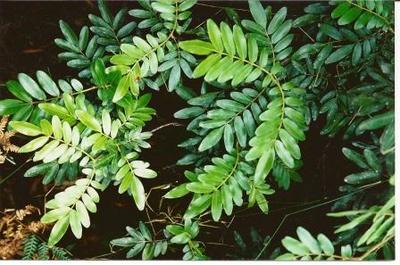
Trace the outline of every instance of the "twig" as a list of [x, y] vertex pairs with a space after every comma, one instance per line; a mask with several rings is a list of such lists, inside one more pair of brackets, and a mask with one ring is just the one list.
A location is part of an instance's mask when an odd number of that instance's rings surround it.
[[215, 242], [204, 242], [204, 244], [208, 245], [212, 245], [223, 246], [231, 248], [235, 248], [235, 246], [226, 244], [225, 243]]
[[152, 133], [156, 132], [157, 131], [166, 127], [172, 126], [179, 127], [183, 126], [182, 124], [174, 122], [170, 123], [168, 123], [160, 126], [150, 131]]
[[147, 208], [145, 208], [146, 214], [151, 227], [153, 232], [153, 235], [157, 234], [156, 233], [155, 229], [152, 222], [151, 223], [151, 219]]
[[1, 185], [5, 182], [17, 172], [25, 165], [30, 162], [32, 157], [31, 157], [27, 160], [21, 165], [12, 172], [7, 176], [4, 178], [0, 180], [0, 185]]
[[315, 43], [315, 40], [301, 27], [298, 28], [311, 40], [311, 41]]
[[223, 6], [219, 6], [207, 4], [198, 2], [197, 4], [196, 2], [196, 5], [201, 6], [213, 8], [225, 9], [226, 8], [231, 8], [238, 11], [248, 12], [250, 11], [246, 9], [236, 8]]
[[47, 196], [53, 191], [56, 186], [55, 184], [54, 184], [45, 195], [44, 197], [43, 206], [43, 210], [44, 214], [46, 213], [46, 209], [45, 205], [47, 201]]
[[113, 251], [111, 248], [111, 251], [107, 253], [101, 254], [90, 258], [90, 260], [96, 259], [104, 257], [107, 257], [118, 253], [121, 252], [127, 248], [129, 247], [124, 247], [116, 251]]

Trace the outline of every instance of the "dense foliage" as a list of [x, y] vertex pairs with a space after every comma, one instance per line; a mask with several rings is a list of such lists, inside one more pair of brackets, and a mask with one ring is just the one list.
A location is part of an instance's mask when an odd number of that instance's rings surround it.
[[[234, 9], [226, 9], [227, 18], [220, 22], [209, 19], [197, 26], [191, 24], [196, 0], [139, 0], [141, 9], [122, 9], [113, 15], [103, 1], [98, 0], [100, 15], [89, 15], [90, 24], [75, 32], [65, 21], [59, 21], [63, 37], [55, 39], [55, 44], [63, 50], [57, 56], [79, 72], [77, 78], [56, 80], [44, 71], [37, 71], [35, 77], [22, 73], [5, 85], [13, 97], [0, 100], [0, 115], [11, 115], [10, 129], [31, 138], [18, 152], [33, 153], [34, 166], [25, 172], [25, 177], [43, 177], [43, 185], [53, 183], [61, 188], [47, 204], [41, 223], [54, 224], [47, 243], [40, 243], [34, 235], [27, 238], [24, 251], [28, 259], [37, 252], [40, 258], [52, 255], [62, 259], [65, 255], [55, 246], [69, 230], [79, 239], [91, 224], [90, 213], [96, 213], [101, 194], [108, 186], [118, 186], [118, 193], [131, 196], [138, 210], [150, 208], [147, 203], [150, 187], [146, 180], [158, 177], [149, 163], [140, 159], [141, 149], [152, 148], [147, 141], [152, 135], [145, 127], [157, 112], [156, 106], [151, 106], [151, 90], [165, 89], [177, 94], [187, 102], [187, 107], [175, 113], [175, 118], [187, 120], [187, 130], [191, 136], [178, 145], [187, 153], [176, 164], [191, 167], [163, 197], [167, 200], [191, 197], [185, 211], [165, 219], [164, 226], [155, 232], [152, 221], [138, 220], [134, 228], [127, 226], [126, 236], [110, 241], [111, 246], [126, 249], [128, 259], [140, 255], [144, 259], [157, 258], [182, 245], [183, 259], [207, 259], [207, 249], [199, 237], [207, 227], [201, 224], [207, 220], [219, 222], [242, 207], [257, 207], [266, 215], [269, 211], [268, 199], [278, 188], [289, 192], [293, 181], [303, 180], [297, 170], [303, 166], [300, 141], [314, 141], [306, 137], [309, 126], [319, 118], [326, 122], [320, 133], [328, 137], [341, 136], [353, 146], [343, 146], [343, 155], [361, 169], [343, 178], [342, 195], [332, 201], [332, 212], [327, 215], [344, 221], [335, 231], [335, 241], [322, 234], [314, 236], [298, 223], [297, 237], [287, 236], [281, 240], [283, 247], [266, 256], [271, 240], [277, 240], [274, 235], [258, 241], [258, 253], [246, 252], [246, 245], [240, 235], [235, 233], [236, 240], [247, 258], [276, 258], [280, 260], [334, 259], [339, 260], [392, 259], [394, 251], [394, 55], [393, 2], [380, 0], [373, 1], [353, 0], [312, 3], [304, 9], [304, 15], [292, 19], [286, 6], [276, 10], [257, 0], [248, 0], [250, 15], [242, 19]], [[201, 79], [201, 87], [188, 88], [188, 79]]]

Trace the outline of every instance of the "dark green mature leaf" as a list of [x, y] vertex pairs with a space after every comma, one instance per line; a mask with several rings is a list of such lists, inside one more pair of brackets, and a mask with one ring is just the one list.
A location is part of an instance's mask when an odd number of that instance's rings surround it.
[[24, 102], [19, 100], [13, 99], [3, 99], [5, 100], [0, 100], [0, 115], [7, 115], [14, 114], [24, 107], [28, 104]]
[[346, 1], [344, 1], [338, 5], [332, 12], [331, 14], [332, 18], [338, 18], [340, 17], [348, 11], [350, 7], [350, 4]]
[[346, 45], [340, 48], [335, 51], [326, 59], [325, 64], [329, 64], [341, 61], [344, 58], [351, 53], [354, 47], [353, 43], [348, 45]]
[[14, 96], [23, 101], [28, 102], [32, 102], [32, 98], [31, 97], [24, 89], [19, 82], [18, 82], [14, 80], [11, 80], [6, 82], [6, 85], [8, 89]]
[[341, 25], [346, 25], [351, 23], [356, 20], [359, 15], [360, 15], [361, 11], [361, 9], [357, 7], [353, 7], [344, 12], [344, 13], [340, 18], [338, 21], [338, 24]]
[[360, 154], [351, 149], [344, 147], [342, 150], [343, 154], [350, 160], [352, 161], [360, 167], [365, 169], [369, 167], [367, 165], [365, 162], [364, 157]]
[[361, 134], [365, 131], [378, 129], [383, 127], [393, 122], [394, 118], [394, 112], [392, 111], [388, 111], [388, 112], [374, 116], [360, 123], [357, 128], [357, 134]]

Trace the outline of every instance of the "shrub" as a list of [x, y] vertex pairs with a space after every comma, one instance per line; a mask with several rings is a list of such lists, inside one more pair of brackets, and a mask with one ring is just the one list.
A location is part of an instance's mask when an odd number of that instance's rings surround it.
[[[100, 16], [89, 15], [90, 25], [76, 32], [65, 21], [59, 21], [63, 38], [56, 38], [54, 43], [64, 51], [57, 56], [70, 67], [78, 70], [77, 78], [55, 80], [44, 71], [37, 71], [35, 77], [22, 73], [6, 84], [13, 98], [0, 100], [0, 114], [11, 116], [10, 128], [32, 139], [19, 149], [20, 154], [34, 152], [33, 161], [38, 162], [25, 173], [26, 177], [43, 176], [43, 184], [71, 184], [46, 203], [46, 212], [41, 219], [43, 223], [54, 224], [45, 247], [55, 246], [69, 230], [79, 239], [91, 224], [90, 213], [96, 213], [102, 191], [113, 185], [118, 186], [118, 193], [131, 195], [138, 210], [147, 209], [146, 201], [150, 188], [147, 179], [157, 178], [157, 174], [146, 161], [140, 159], [142, 149], [152, 148], [147, 141], [152, 135], [145, 127], [158, 110], [150, 104], [152, 90], [164, 89], [179, 95], [188, 105], [174, 114], [175, 118], [187, 120], [187, 130], [191, 136], [180, 144], [186, 153], [176, 164], [192, 167], [164, 196], [166, 200], [190, 197], [190, 201], [183, 212], [165, 219], [165, 226], [156, 232], [151, 219], [147, 224], [140, 221], [137, 229], [128, 226], [126, 236], [110, 241], [111, 246], [127, 249], [127, 259], [139, 255], [144, 259], [158, 258], [172, 248], [182, 245], [183, 259], [207, 259], [207, 249], [198, 236], [205, 229], [201, 225], [206, 219], [220, 222], [243, 207], [257, 207], [266, 215], [269, 211], [268, 198], [272, 197], [276, 189], [282, 189], [289, 193], [293, 181], [302, 181], [298, 169], [302, 167], [301, 141], [314, 141], [306, 137], [309, 128], [318, 118], [326, 120], [320, 134], [328, 137], [343, 136], [343, 154], [361, 170], [344, 177], [343, 195], [324, 202], [333, 204], [330, 216], [348, 220], [336, 229], [337, 239], [333, 242], [321, 233], [315, 236], [300, 226], [297, 230], [298, 239], [287, 236], [281, 242], [287, 253], [281, 252], [278, 259], [324, 259], [357, 260], [385, 258], [392, 259], [394, 236], [394, 115], [393, 1], [336, 1], [310, 4], [304, 8], [304, 15], [291, 19], [286, 8], [274, 9], [257, 0], [248, 0], [250, 15], [242, 19], [234, 9], [226, 9], [226, 19], [219, 23], [210, 18], [195, 27], [191, 22], [197, 0], [140, 0], [140, 9], [122, 9], [113, 15], [102, 0], [98, 2]], [[276, 237], [274, 233], [251, 258], [259, 259]], [[187, 88], [187, 79], [200, 79], [202, 88]], [[335, 246], [342, 246], [340, 251], [335, 251]]]

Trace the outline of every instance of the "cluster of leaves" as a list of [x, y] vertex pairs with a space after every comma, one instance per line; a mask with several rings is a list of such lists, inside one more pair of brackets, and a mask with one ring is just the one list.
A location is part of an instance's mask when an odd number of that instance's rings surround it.
[[[350, 220], [336, 229], [337, 237], [336, 244], [348, 244], [340, 255], [329, 254], [331, 259], [376, 260], [381, 252], [384, 259], [393, 259], [394, 219], [394, 191], [393, 187], [394, 161], [394, 95], [393, 26], [393, 1], [345, 1], [332, 3], [337, 6], [332, 9], [327, 5], [316, 3], [305, 8], [306, 15], [295, 20], [295, 24], [307, 31], [315, 34], [314, 43], [303, 45], [293, 56], [295, 69], [299, 70], [300, 81], [307, 74], [311, 75], [315, 85], [311, 90], [315, 97], [314, 112], [326, 113], [326, 124], [320, 133], [334, 136], [344, 129], [344, 138], [352, 141], [352, 145], [359, 150], [343, 147], [343, 155], [361, 169], [343, 178], [346, 184], [339, 189], [349, 194], [336, 201], [331, 210], [340, 211], [327, 214], [332, 217], [345, 217]], [[282, 244], [292, 253], [282, 256], [282, 259], [293, 259], [317, 257], [319, 253], [312, 249], [313, 245], [312, 240], [304, 241], [298, 231], [298, 235], [301, 241], [287, 240]], [[369, 192], [359, 192], [364, 189], [381, 183], [385, 183], [384, 187], [374, 189]], [[338, 89], [329, 89], [329, 84], [333, 79]], [[334, 64], [337, 70], [335, 75], [329, 68]], [[314, 25], [309, 24], [308, 19], [313, 20]], [[319, 28], [315, 26], [317, 20], [320, 24]], [[358, 257], [354, 257], [357, 253], [361, 253]], [[306, 67], [300, 66], [306, 62]]]
[[274, 190], [266, 183], [257, 184], [249, 178], [254, 174], [254, 169], [248, 164], [240, 161], [241, 154], [237, 152], [230, 155], [226, 154], [222, 158], [216, 157], [212, 159], [213, 164], [205, 166], [204, 170], [198, 170], [194, 172], [185, 171], [185, 175], [190, 182], [182, 184], [169, 191], [164, 197], [170, 199], [179, 198], [191, 192], [195, 194], [184, 216], [187, 218], [192, 218], [197, 216], [204, 212], [211, 207], [211, 214], [214, 221], [219, 221], [223, 210], [228, 216], [232, 214], [234, 204], [241, 207], [243, 203], [243, 193], [249, 194], [249, 207], [256, 203], [264, 213], [268, 213], [268, 204], [265, 195], [274, 194]]
[[[326, 124], [320, 133], [332, 136], [336, 135], [341, 129], [345, 129], [344, 137], [348, 139], [361, 134], [367, 130], [372, 130], [378, 128], [369, 128], [368, 119], [376, 115], [378, 119], [384, 112], [388, 112], [386, 116], [388, 123], [391, 118], [393, 106], [393, 82], [394, 78], [393, 67], [393, 37], [389, 27], [374, 29], [367, 26], [352, 28], [347, 26], [362, 13], [367, 16], [374, 15], [365, 8], [360, 9], [359, 5], [385, 6], [385, 12], [380, 15], [388, 21], [393, 18], [392, 11], [393, 5], [392, 1], [343, 1], [332, 11], [329, 6], [319, 3], [312, 4], [305, 8], [306, 15], [298, 18], [293, 22], [296, 26], [315, 36], [312, 43], [308, 43], [299, 48], [292, 57], [292, 64], [297, 75], [296, 81], [302, 88], [310, 89], [315, 96], [311, 112], [316, 119], [318, 112], [326, 114]], [[345, 19], [340, 23], [333, 18], [342, 13]], [[329, 82], [333, 82], [337, 89], [329, 89]]]
[[110, 243], [113, 246], [121, 247], [126, 248], [130, 248], [126, 255], [126, 258], [131, 258], [137, 255], [142, 252], [142, 259], [145, 260], [157, 258], [158, 256], [163, 255], [167, 252], [168, 246], [168, 242], [165, 240], [155, 240], [151, 232], [143, 222], [139, 222], [139, 229], [135, 229], [131, 227], [127, 226], [126, 229], [127, 233], [127, 237], [124, 237], [112, 240]]
[[[60, 19], [59, 23], [64, 39], [59, 38], [55, 39], [55, 45], [66, 51], [58, 54], [59, 59], [67, 62], [67, 66], [79, 70], [79, 77], [84, 78], [90, 78], [91, 74], [90, 67], [93, 61], [99, 58], [107, 59], [109, 53], [119, 53], [121, 43], [127, 43], [132, 42], [131, 34], [137, 25], [134, 21], [126, 23], [127, 9], [120, 9], [114, 16], [107, 7], [104, 0], [98, 0], [98, 6], [101, 17], [91, 14], [88, 16], [92, 26], [89, 27], [85, 26], [81, 28], [78, 36], [68, 24]], [[93, 36], [89, 36], [91, 31]]]
[[311, 235], [311, 233], [302, 227], [298, 227], [296, 232], [299, 240], [289, 236], [287, 236], [282, 240], [282, 244], [288, 252], [283, 254], [276, 259], [279, 260], [350, 260], [353, 256], [353, 251], [350, 245], [341, 246], [340, 250], [340, 254], [335, 254], [335, 249], [333, 244], [331, 240], [323, 234], [318, 234], [317, 238]]
[[[335, 231], [335, 233], [342, 234], [351, 230], [351, 234], [357, 234], [355, 239], [357, 247], [361, 248], [360, 251], [362, 251], [363, 247], [370, 246], [377, 243], [385, 242], [394, 237], [394, 207], [395, 199], [394, 195], [382, 206], [372, 206], [371, 208], [364, 210], [352, 210], [340, 212], [329, 213], [328, 216], [340, 218], [343, 217], [350, 219], [350, 222], [339, 226]], [[353, 231], [363, 231], [362, 226], [366, 224], [370, 224], [367, 230], [359, 235]], [[385, 247], [389, 248], [390, 244]]]
[[157, 32], [163, 30], [175, 31], [179, 34], [183, 33], [188, 27], [191, 21], [192, 12], [189, 10], [196, 4], [197, 0], [159, 0], [155, 1], [145, 0], [138, 0], [139, 3], [142, 9], [133, 9], [128, 12], [130, 16], [141, 19], [143, 20], [138, 24], [138, 28], [143, 30], [150, 29], [150, 32]]
[[[162, 86], [176, 93], [190, 105], [174, 114], [176, 118], [190, 120], [186, 128], [192, 136], [179, 145], [188, 152], [177, 164], [194, 166], [193, 170], [185, 172], [186, 182], [178, 184], [165, 194], [163, 198], [174, 199], [190, 194], [192, 198], [181, 217], [182, 223], [167, 222], [162, 239], [159, 232], [151, 231], [140, 221], [138, 229], [127, 228], [128, 236], [111, 241], [111, 245], [129, 249], [127, 259], [142, 253], [142, 259], [153, 259], [165, 254], [171, 245], [183, 245], [183, 259], [205, 259], [204, 245], [194, 239], [198, 236], [200, 219], [209, 214], [215, 222], [221, 221], [223, 211], [228, 217], [234, 213], [234, 206], [257, 206], [267, 215], [269, 208], [266, 196], [275, 193], [266, 178], [271, 174], [279, 188], [289, 189], [292, 181], [302, 181], [297, 171], [302, 165], [300, 145], [311, 122], [324, 114], [326, 122], [320, 133], [332, 137], [342, 132], [363, 154], [348, 148], [343, 149], [344, 155], [363, 170], [346, 176], [342, 190], [350, 193], [337, 202], [334, 207], [353, 210], [332, 215], [353, 219], [336, 231], [357, 244], [346, 243], [337, 256], [332, 242], [321, 233], [315, 238], [304, 228], [299, 227], [297, 233], [300, 241], [288, 236], [281, 241], [288, 252], [277, 259], [353, 259], [356, 252], [365, 253], [360, 259], [369, 258], [380, 249], [393, 242], [393, 186], [385, 187], [382, 193], [360, 194], [364, 185], [387, 182], [394, 173], [394, 105], [393, 12], [391, 4], [380, 1], [352, 1], [311, 4], [305, 8], [305, 15], [292, 20], [288, 18], [286, 6], [274, 11], [257, 0], [249, 0], [250, 17], [242, 20], [236, 13], [233, 27], [226, 21], [217, 24], [212, 18], [192, 29], [190, 25], [192, 13], [190, 9], [196, 4], [196, 0], [140, 0], [141, 9], [121, 10], [112, 15], [103, 1], [99, 1], [100, 16], [88, 15], [93, 27], [82, 27], [78, 37], [64, 21], [59, 22], [65, 39], [56, 39], [56, 45], [67, 51], [58, 55], [71, 67], [78, 69], [84, 83], [75, 79], [54, 81], [46, 72], [38, 71], [35, 80], [23, 73], [18, 75], [18, 81], [9, 81], [6, 88], [17, 98], [0, 100], [0, 115], [12, 115], [11, 127], [21, 134], [35, 138], [19, 149], [21, 153], [34, 152], [33, 161], [41, 163], [26, 171], [25, 177], [44, 176], [43, 183], [65, 184], [68, 180], [74, 182], [45, 204], [48, 211], [42, 218], [43, 223], [55, 223], [49, 237], [49, 247], [58, 243], [69, 228], [78, 239], [82, 236], [82, 227], [90, 227], [89, 212], [95, 213], [100, 199], [98, 191], [106, 189], [111, 184], [118, 185], [118, 193], [129, 193], [139, 210], [146, 208], [146, 194], [141, 179], [150, 179], [157, 176], [148, 163], [138, 159], [142, 148], [151, 148], [147, 141], [152, 135], [143, 128], [156, 112], [149, 106], [150, 94], [141, 95], [143, 89], [157, 90]], [[203, 78], [200, 94], [195, 92], [183, 84], [187, 78]], [[125, 23], [126, 13], [142, 21]], [[372, 224], [364, 234], [359, 234], [367, 221]], [[380, 240], [386, 244], [372, 245]], [[96, 96], [87, 96], [91, 92], [96, 92]]]
[[50, 248], [45, 241], [44, 242], [34, 234], [31, 234], [25, 238], [22, 257], [23, 260], [71, 260], [71, 255], [65, 249], [58, 247], [54, 246]]
[[332, 18], [338, 19], [338, 26], [346, 25], [354, 23], [354, 29], [358, 29], [365, 28], [370, 29], [384, 27], [382, 28], [386, 29], [391, 26], [393, 18], [390, 18], [393, 8], [391, 1], [362, 1], [338, 1], [333, 3], [338, 5], [331, 13]]
[[61, 79], [56, 82], [44, 71], [36, 71], [36, 77], [37, 81], [25, 73], [18, 74], [18, 80], [11, 80], [6, 83], [7, 90], [16, 98], [0, 100], [0, 115], [10, 115], [12, 120], [23, 121], [28, 121], [34, 124], [38, 124], [42, 118], [47, 118], [51, 115], [45, 112], [51, 105], [56, 109], [58, 104], [67, 97], [73, 95], [77, 95], [84, 92], [82, 83], [76, 79], [72, 79], [68, 82], [65, 80]]
[[189, 219], [185, 219], [184, 225], [174, 224], [167, 225], [163, 233], [163, 239], [156, 239], [155, 237], [143, 222], [139, 222], [139, 229], [135, 229], [128, 226], [126, 228], [128, 235], [124, 237], [112, 240], [110, 244], [118, 247], [129, 248], [126, 257], [131, 258], [136, 256], [140, 253], [142, 253], [142, 259], [147, 260], [156, 258], [161, 255], [165, 255], [168, 249], [176, 245], [183, 245], [183, 260], [203, 260], [208, 258], [204, 253], [204, 249], [200, 242], [194, 240], [199, 233], [199, 226], [197, 222], [193, 222]]
[[[174, 116], [178, 118], [193, 119], [187, 128], [198, 136], [185, 141], [186, 146], [197, 146], [199, 152], [218, 150], [218, 143], [223, 139], [226, 154], [218, 158], [212, 158], [213, 165], [207, 165], [185, 176], [192, 182], [183, 184], [175, 188], [166, 195], [167, 198], [178, 198], [190, 192], [196, 193], [185, 214], [186, 217], [194, 217], [205, 211], [211, 206], [211, 213], [214, 220], [219, 220], [223, 209], [228, 216], [232, 213], [232, 201], [239, 206], [243, 205], [242, 190], [248, 195], [248, 206], [252, 206], [256, 203], [264, 213], [268, 213], [268, 204], [265, 196], [274, 192], [264, 180], [272, 168], [275, 177], [283, 188], [289, 188], [290, 178], [298, 179], [298, 175], [286, 172], [298, 167], [301, 155], [297, 141], [305, 139], [304, 132], [307, 128], [303, 116], [304, 108], [303, 98], [305, 90], [299, 88], [289, 81], [285, 81], [284, 59], [288, 57], [292, 50], [289, 46], [293, 38], [293, 34], [288, 34], [292, 25], [292, 20], [286, 20], [287, 9], [283, 8], [270, 17], [258, 1], [250, 1], [250, 9], [255, 21], [242, 20], [243, 28], [248, 31], [246, 35], [240, 25], [236, 25], [232, 28], [223, 21], [219, 26], [210, 18], [206, 24], [209, 41], [197, 40], [183, 41], [179, 43], [179, 48], [196, 55], [208, 55], [196, 67], [193, 72], [193, 78], [203, 77], [206, 82], [219, 85], [235, 91], [229, 93], [230, 99], [224, 97], [224, 93], [212, 92], [204, 93], [198, 97], [192, 98], [187, 102], [192, 106], [179, 111]], [[256, 88], [241, 88], [255, 83]], [[253, 166], [253, 160], [257, 160], [257, 165]], [[238, 149], [247, 150], [242, 152]]]
[[[45, 163], [27, 171], [26, 176], [33, 176], [48, 171], [43, 181], [47, 182], [62, 171], [68, 173], [57, 165], [71, 164], [79, 161], [78, 165], [81, 172], [85, 177], [76, 181], [74, 185], [57, 194], [54, 199], [47, 202], [46, 207], [52, 210], [42, 217], [42, 222], [49, 223], [57, 221], [50, 235], [49, 245], [54, 245], [62, 238], [69, 226], [76, 237], [80, 238], [82, 234], [82, 225], [89, 228], [90, 224], [88, 211], [93, 213], [97, 210], [95, 204], [100, 200], [96, 189], [103, 189], [112, 182], [119, 186], [119, 193], [128, 192], [133, 198], [139, 210], [144, 209], [145, 201], [145, 193], [143, 185], [139, 178], [153, 178], [157, 176], [156, 172], [148, 168], [148, 163], [136, 159], [140, 150], [137, 146], [150, 147], [143, 144], [143, 139], [134, 144], [125, 144], [121, 146], [126, 137], [132, 138], [130, 134], [126, 136], [122, 127], [139, 127], [138, 122], [143, 125], [151, 116], [152, 110], [146, 115], [135, 117], [137, 122], [130, 122], [125, 115], [121, 114], [119, 118], [112, 120], [110, 113], [106, 108], [101, 111], [101, 119], [96, 119], [94, 109], [87, 108], [85, 104], [75, 104], [76, 100], [72, 96], [64, 98], [65, 107], [49, 103], [44, 103], [48, 112], [56, 116], [52, 116], [51, 123], [47, 119], [42, 119], [39, 126], [23, 121], [12, 121], [11, 125], [18, 133], [36, 138], [20, 148], [19, 153], [35, 152], [33, 162], [41, 161]], [[138, 114], [148, 102], [149, 98], [142, 98], [129, 102], [135, 104], [134, 110], [126, 111], [127, 114]], [[55, 167], [53, 162], [58, 162]]]

